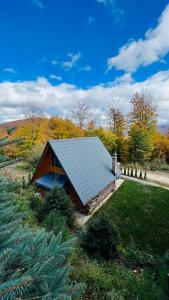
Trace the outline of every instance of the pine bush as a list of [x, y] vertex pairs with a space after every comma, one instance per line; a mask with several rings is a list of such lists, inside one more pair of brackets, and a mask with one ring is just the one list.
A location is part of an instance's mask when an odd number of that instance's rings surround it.
[[42, 299], [48, 299], [52, 300], [57, 299], [71, 299], [79, 296], [83, 289], [83, 285], [71, 284], [69, 279], [70, 269], [69, 265], [67, 263], [67, 259], [74, 247], [75, 239], [68, 240], [65, 242], [62, 241], [62, 234], [55, 235], [51, 232], [46, 232], [45, 229], [40, 229], [32, 230], [22, 224], [26, 214], [18, 212], [18, 207], [14, 205], [15, 191], [17, 184], [12, 182], [8, 182], [7, 179], [0, 178], [0, 299], [4, 300], [25, 299], [29, 298]]
[[117, 250], [120, 240], [118, 231], [116, 227], [112, 222], [108, 215], [104, 213], [102, 213], [90, 222], [86, 230], [82, 235], [82, 240], [81, 244], [83, 248], [87, 251], [89, 255], [94, 256], [100, 256], [107, 260], [114, 258], [118, 256], [118, 250]]
[[74, 223], [74, 208], [72, 202], [70, 198], [66, 193], [64, 189], [60, 188], [56, 188], [51, 191], [47, 193], [46, 194], [45, 198], [37, 212], [37, 216], [39, 221], [42, 222], [45, 218], [52, 210], [56, 210], [62, 215], [66, 217], [66, 222], [68, 226], [73, 227]]
[[147, 178], [147, 172], [145, 170], [144, 175], [144, 180], [148, 179]]

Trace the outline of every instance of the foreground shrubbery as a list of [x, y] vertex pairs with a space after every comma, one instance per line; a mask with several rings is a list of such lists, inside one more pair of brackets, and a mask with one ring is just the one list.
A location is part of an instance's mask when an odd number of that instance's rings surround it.
[[36, 299], [70, 299], [79, 295], [82, 290], [82, 286], [71, 284], [69, 278], [70, 269], [67, 263], [67, 258], [73, 250], [74, 244], [74, 240], [69, 240], [65, 242], [62, 242], [62, 233], [56, 236], [52, 233], [48, 233], [43, 229], [30, 230], [28, 227], [23, 225], [22, 221], [25, 216], [25, 214], [18, 212], [18, 207], [13, 204], [13, 202], [16, 196], [14, 192], [18, 187], [14, 184], [8, 182], [2, 178], [0, 178], [0, 254], [0, 299], [22, 299], [29, 299], [27, 298]]
[[[31, 298], [40, 300], [67, 299], [66, 297], [76, 299], [93, 300], [120, 300], [133, 300], [137, 299], [142, 300], [162, 300], [166, 299], [167, 291], [167, 276], [169, 269], [169, 256], [167, 252], [162, 258], [154, 256], [148, 252], [138, 250], [135, 244], [128, 242], [128, 245], [123, 245], [116, 226], [112, 222], [113, 218], [100, 211], [87, 225], [83, 233], [77, 228], [73, 228], [73, 236], [79, 236], [79, 243], [73, 251], [74, 241], [70, 240], [72, 228], [72, 223], [68, 224], [68, 218], [73, 212], [72, 207], [67, 206], [68, 197], [65, 201], [65, 192], [61, 189], [54, 190], [53, 193], [47, 193], [44, 200], [30, 187], [22, 190], [20, 185], [11, 183], [1, 180], [0, 187], [0, 226], [1, 230], [0, 241], [0, 245], [5, 249], [0, 251], [0, 281], [0, 295], [2, 299], [16, 299], [16, 297], [23, 299]], [[43, 216], [39, 227], [44, 226], [47, 231], [38, 228], [37, 212], [39, 212], [42, 208]], [[86, 284], [85, 294], [80, 296], [80, 291], [82, 291], [83, 283]], [[34, 229], [30, 229], [22, 224], [32, 224]], [[62, 231], [65, 242], [61, 242], [60, 230]], [[71, 270], [67, 264], [68, 260], [73, 267]], [[12, 192], [17, 190], [17, 196]], [[8, 256], [7, 250], [11, 251]], [[12, 204], [17, 203], [17, 207]], [[5, 227], [1, 224], [5, 222]]]

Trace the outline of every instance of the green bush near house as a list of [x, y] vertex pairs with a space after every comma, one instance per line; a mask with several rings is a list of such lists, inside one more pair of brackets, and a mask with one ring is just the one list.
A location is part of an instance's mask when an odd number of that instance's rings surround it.
[[139, 175], [140, 179], [143, 179], [143, 175], [141, 170], [140, 172], [140, 177]]
[[41, 222], [42, 222], [49, 213], [53, 210], [57, 210], [61, 215], [65, 216], [66, 222], [68, 226], [73, 227], [74, 225], [74, 207], [70, 198], [66, 193], [64, 189], [60, 188], [56, 188], [50, 191], [51, 192], [46, 193], [45, 197], [37, 210], [37, 217], [40, 223]]
[[116, 227], [113, 223], [109, 216], [103, 213], [99, 215], [89, 223], [86, 229], [83, 233], [81, 239], [81, 243], [82, 247], [86, 250], [89, 255], [99, 257], [99, 256], [107, 260], [115, 258], [117, 258], [118, 254], [118, 246], [120, 242], [120, 239], [118, 231]]
[[53, 231], [56, 235], [60, 232], [62, 232], [62, 233], [64, 240], [67, 240], [71, 238], [70, 230], [67, 225], [66, 221], [66, 217], [62, 215], [56, 210], [52, 210], [45, 218], [42, 224], [47, 230], [49, 230]]

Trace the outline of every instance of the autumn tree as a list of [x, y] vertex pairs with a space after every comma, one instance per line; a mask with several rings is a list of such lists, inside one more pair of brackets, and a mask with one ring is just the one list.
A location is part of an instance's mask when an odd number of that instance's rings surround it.
[[97, 128], [95, 127], [91, 128], [86, 133], [87, 136], [98, 136], [109, 152], [112, 154], [115, 150], [117, 146], [117, 135], [112, 132], [113, 131], [103, 129], [102, 127]]
[[139, 127], [144, 128], [150, 131], [155, 130], [157, 126], [157, 117], [156, 110], [157, 108], [153, 103], [152, 97], [142, 92], [141, 94], [137, 93], [133, 96], [130, 102], [132, 106], [132, 109], [130, 113], [129, 114], [129, 123], [130, 125], [134, 124], [138, 126]]
[[155, 160], [159, 162], [159, 163], [163, 161], [169, 163], [169, 136], [167, 134], [163, 134], [159, 132], [157, 132], [154, 137], [154, 150], [152, 156], [152, 160]]
[[129, 134], [130, 136], [129, 141], [129, 145], [130, 157], [133, 162], [143, 164], [150, 160], [154, 146], [153, 138], [146, 129], [135, 124], [133, 124], [131, 125]]
[[157, 128], [157, 119], [156, 108], [153, 103], [151, 97], [143, 93], [141, 94], [137, 93], [131, 98], [132, 109], [129, 115], [129, 130], [130, 152], [130, 156], [133, 162], [137, 162], [143, 164], [150, 159], [152, 152], [154, 148], [154, 136], [156, 132]]
[[118, 159], [123, 165], [127, 165], [129, 162], [129, 141], [128, 137], [124, 136], [123, 137], [119, 137], [117, 141], [117, 145]]
[[3, 139], [8, 136], [8, 133], [2, 128], [0, 128], [0, 140]]
[[87, 125], [87, 130], [88, 132], [92, 132], [96, 130], [96, 121], [94, 120], [90, 120]]
[[56, 117], [49, 119], [49, 126], [51, 137], [51, 138], [56, 139], [73, 138], [81, 137], [85, 134], [83, 129], [80, 128], [69, 120]]
[[41, 124], [42, 118], [43, 120], [44, 114], [42, 109], [38, 104], [31, 102], [26, 102], [23, 108], [23, 112], [25, 119], [29, 121], [29, 126], [31, 129], [32, 137], [32, 141], [36, 141], [36, 140], [38, 137]]
[[84, 102], [77, 102], [71, 109], [71, 113], [72, 117], [76, 122], [80, 128], [83, 128], [85, 126], [89, 116], [89, 106]]
[[33, 147], [37, 145], [41, 145], [43, 144], [50, 138], [49, 121], [47, 118], [40, 118], [37, 120], [33, 120], [33, 121], [29, 119], [26, 121], [22, 127], [18, 127], [16, 131], [11, 135], [11, 139], [15, 138], [19, 138], [23, 139], [22, 143], [18, 144], [15, 150], [17, 156], [19, 156], [23, 157], [28, 156]]
[[110, 130], [114, 132], [117, 136], [123, 136], [124, 131], [126, 128], [126, 122], [125, 118], [123, 114], [119, 109], [112, 106], [108, 109], [107, 115], [110, 127]]

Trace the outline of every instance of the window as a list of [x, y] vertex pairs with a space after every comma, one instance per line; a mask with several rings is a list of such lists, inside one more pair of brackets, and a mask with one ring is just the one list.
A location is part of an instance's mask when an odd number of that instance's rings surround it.
[[52, 153], [52, 166], [61, 167], [61, 165], [58, 159], [54, 153]]

